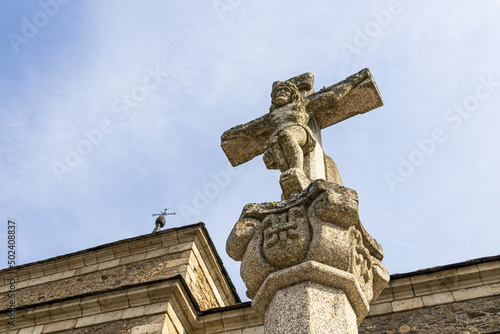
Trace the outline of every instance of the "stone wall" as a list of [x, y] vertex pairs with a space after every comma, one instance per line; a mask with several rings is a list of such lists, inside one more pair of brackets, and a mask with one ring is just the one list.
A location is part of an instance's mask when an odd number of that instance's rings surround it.
[[[106, 332], [103, 326], [122, 326], [126, 334], [128, 329], [137, 327], [144, 317], [155, 317], [164, 312], [167, 306], [174, 310], [171, 314], [177, 314], [178, 321], [171, 320], [176, 316], [162, 319], [164, 326], [176, 324], [181, 328], [196, 322], [200, 311], [237, 304], [239, 299], [202, 223], [128, 239], [82, 251], [17, 267], [12, 271], [7, 269], [0, 271], [0, 279], [3, 284], [0, 288], [0, 332], [19, 333], [50, 333], [64, 330], [68, 332]], [[10, 300], [7, 295], [9, 279], [14, 272], [16, 276], [16, 327], [8, 325], [7, 312]], [[133, 333], [140, 333], [135, 328]]]
[[491, 333], [500, 332], [500, 256], [496, 256], [468, 261], [460, 263], [427, 269], [405, 274], [392, 275], [391, 280], [376, 301], [372, 303], [369, 315], [361, 324], [359, 333]]
[[[16, 327], [8, 326], [6, 294], [10, 270], [0, 271], [2, 282], [0, 289], [0, 333], [19, 334], [63, 333], [68, 334], [111, 333], [129, 334], [204, 333], [247, 334], [264, 334], [264, 327], [248, 302], [240, 303], [203, 225], [197, 224], [129, 239], [79, 252], [18, 267]], [[370, 313], [360, 325], [359, 333], [500, 333], [500, 256], [497, 256], [391, 276], [391, 281], [371, 306]]]
[[500, 295], [495, 296], [445, 304], [437, 306], [425, 307], [408, 311], [398, 312], [382, 316], [368, 317], [362, 323], [359, 329], [359, 333], [406, 333], [410, 334], [421, 333], [435, 334], [454, 333], [500, 333]]
[[[364, 319], [359, 328], [359, 333], [427, 333], [431, 334], [452, 333], [500, 333], [500, 256], [494, 256], [403, 274], [392, 275], [391, 281], [376, 301], [372, 303], [370, 314]], [[264, 328], [253, 312], [249, 303], [243, 303], [238, 310], [224, 308], [217, 312], [210, 310], [199, 319], [199, 323], [205, 325], [193, 333], [264, 334]]]

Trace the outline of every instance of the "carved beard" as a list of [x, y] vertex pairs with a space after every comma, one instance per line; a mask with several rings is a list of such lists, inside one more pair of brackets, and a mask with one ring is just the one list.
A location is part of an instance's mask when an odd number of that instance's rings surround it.
[[280, 107], [288, 104], [292, 102], [292, 101], [290, 93], [288, 96], [278, 95], [275, 99], [274, 103], [273, 103], [276, 107]]

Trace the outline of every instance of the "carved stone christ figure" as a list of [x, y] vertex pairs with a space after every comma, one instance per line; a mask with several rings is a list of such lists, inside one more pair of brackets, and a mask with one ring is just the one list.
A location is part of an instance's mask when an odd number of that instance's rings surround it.
[[342, 185], [337, 168], [333, 160], [324, 154], [321, 144], [321, 135], [320, 130], [357, 114], [366, 112], [382, 105], [380, 95], [368, 69], [365, 69], [336, 84], [314, 93], [313, 86], [314, 76], [309, 72], [282, 82], [278, 81], [272, 85], [270, 113], [250, 122], [233, 128], [223, 133], [221, 145], [233, 166], [243, 163], [262, 153], [265, 164], [268, 169], [279, 169], [281, 173], [280, 182], [284, 199], [289, 199], [302, 191], [314, 180], [321, 179]]

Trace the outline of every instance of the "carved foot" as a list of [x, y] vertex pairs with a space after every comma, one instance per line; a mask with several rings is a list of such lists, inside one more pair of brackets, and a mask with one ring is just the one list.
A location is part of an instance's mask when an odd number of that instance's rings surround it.
[[291, 198], [295, 195], [303, 191], [311, 182], [304, 173], [302, 169], [298, 168], [292, 168], [288, 170], [281, 174], [280, 179], [280, 183], [283, 193], [284, 199], [287, 200]]

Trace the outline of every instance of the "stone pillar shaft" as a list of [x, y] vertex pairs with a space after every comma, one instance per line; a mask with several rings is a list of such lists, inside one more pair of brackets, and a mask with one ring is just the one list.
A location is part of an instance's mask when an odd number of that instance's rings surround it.
[[297, 284], [280, 290], [276, 292], [265, 314], [265, 333], [270, 334], [293, 333], [297, 334], [316, 333], [322, 333], [329, 334], [331, 333], [354, 334], [358, 333], [357, 328], [356, 314], [352, 308], [346, 295], [342, 290], [333, 288], [311, 281]]

